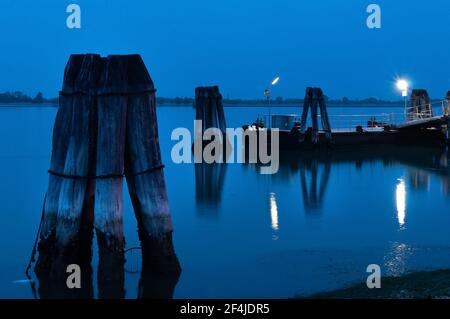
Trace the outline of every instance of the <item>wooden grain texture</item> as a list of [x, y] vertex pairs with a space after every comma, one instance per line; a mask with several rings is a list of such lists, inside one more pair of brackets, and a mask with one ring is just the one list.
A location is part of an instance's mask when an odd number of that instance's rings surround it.
[[87, 281], [91, 279], [92, 238], [95, 227], [99, 247], [98, 290], [100, 298], [123, 298], [125, 294], [124, 285], [125, 241], [123, 231], [123, 174], [127, 173], [127, 181], [138, 225], [143, 255], [143, 278], [154, 278], [153, 274], [160, 274], [160, 285], [166, 279], [168, 284], [158, 293], [143, 293], [142, 296], [171, 296], [181, 270], [172, 242], [172, 226], [159, 145], [154, 86], [140, 55], [111, 55], [105, 58], [92, 54], [71, 56], [66, 67], [60, 102], [53, 133], [53, 145], [49, 182], [39, 243], [39, 259], [35, 268], [40, 284], [40, 294], [45, 298], [92, 297], [92, 282], [83, 282], [84, 290], [68, 290], [65, 283], [67, 265], [73, 263], [80, 265]]
[[311, 142], [315, 145], [319, 143], [318, 111], [320, 110], [322, 127], [326, 134], [325, 134], [327, 141], [331, 141], [332, 136], [331, 133], [331, 127], [326, 106], [323, 91], [319, 88], [306, 87], [306, 91], [303, 106], [300, 132], [299, 139], [300, 142], [303, 142], [305, 138], [305, 132], [307, 128], [307, 118], [309, 110], [311, 110], [311, 121], [312, 125], [311, 138]]

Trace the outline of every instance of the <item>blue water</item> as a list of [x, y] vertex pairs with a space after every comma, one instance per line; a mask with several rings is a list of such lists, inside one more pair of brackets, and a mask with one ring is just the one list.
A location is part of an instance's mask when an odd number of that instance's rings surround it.
[[[194, 164], [175, 165], [169, 157], [174, 142], [170, 138], [170, 132], [177, 127], [193, 128], [194, 110], [188, 107], [159, 107], [158, 116], [161, 148], [165, 165], [165, 174], [174, 228], [175, 248], [183, 271], [175, 290], [175, 298], [284, 298], [340, 288], [355, 282], [365, 281], [367, 264], [380, 264], [384, 275], [401, 275], [411, 271], [450, 268], [450, 181], [449, 158], [445, 152], [407, 150], [403, 155], [382, 154], [366, 156], [362, 153], [346, 154], [331, 159], [315, 158], [304, 159], [292, 158], [283, 162], [278, 173], [272, 176], [262, 175], [254, 165], [231, 164], [211, 167], [217, 177], [201, 189], [196, 188]], [[0, 190], [2, 206], [0, 213], [0, 298], [33, 298], [32, 292], [24, 274], [39, 223], [43, 199], [47, 186], [47, 172], [51, 150], [51, 136], [56, 107], [0, 107]], [[267, 112], [267, 107], [227, 107], [225, 111], [229, 128], [252, 123], [256, 116]], [[125, 190], [125, 233], [128, 247], [139, 246], [131, 203]], [[383, 112], [401, 113], [401, 108], [329, 108], [330, 114], [375, 114]], [[127, 273], [125, 286], [128, 298], [136, 298], [140, 271], [135, 274]], [[136, 251], [127, 254], [126, 270], [140, 270], [140, 252]], [[276, 109], [276, 113], [300, 113], [298, 108], [285, 107]]]

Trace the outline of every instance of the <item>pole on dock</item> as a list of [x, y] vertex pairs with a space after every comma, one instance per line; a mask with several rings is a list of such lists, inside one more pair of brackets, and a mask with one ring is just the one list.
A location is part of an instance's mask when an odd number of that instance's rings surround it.
[[306, 90], [303, 106], [301, 125], [301, 132], [299, 140], [300, 142], [304, 142], [305, 136], [306, 126], [309, 109], [311, 109], [312, 132], [311, 137], [311, 142], [318, 145], [319, 141], [318, 114], [318, 108], [320, 108], [320, 112], [321, 118], [322, 128], [325, 133], [325, 135], [327, 142], [331, 142], [332, 138], [331, 131], [331, 126], [330, 124], [326, 106], [325, 99], [323, 92], [320, 88], [307, 87]]
[[61, 276], [67, 277], [66, 268], [70, 263], [90, 268], [91, 245], [94, 227], [97, 235], [99, 250], [98, 287], [100, 298], [121, 298], [125, 296], [124, 285], [125, 241], [123, 233], [123, 177], [126, 176], [129, 190], [138, 223], [139, 236], [147, 264], [159, 264], [179, 275], [181, 269], [172, 244], [172, 226], [165, 184], [159, 144], [156, 112], [155, 91], [153, 83], [140, 55], [111, 55], [106, 58], [93, 54], [71, 56], [66, 67], [62, 90], [60, 94], [60, 104], [54, 126], [52, 155], [48, 190], [44, 205], [38, 244], [39, 257], [35, 267], [35, 274], [51, 283]]

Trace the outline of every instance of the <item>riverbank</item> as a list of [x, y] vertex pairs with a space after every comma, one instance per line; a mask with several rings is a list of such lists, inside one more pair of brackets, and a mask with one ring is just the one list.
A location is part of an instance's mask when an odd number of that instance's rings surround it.
[[368, 289], [366, 283], [359, 284], [338, 290], [320, 293], [307, 297], [307, 299], [450, 299], [450, 270], [441, 270], [425, 272], [417, 272], [399, 277], [383, 277], [381, 280], [381, 289]]

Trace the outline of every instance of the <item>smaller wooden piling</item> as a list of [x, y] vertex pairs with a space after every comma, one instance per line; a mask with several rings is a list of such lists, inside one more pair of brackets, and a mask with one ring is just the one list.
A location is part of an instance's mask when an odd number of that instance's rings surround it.
[[446, 96], [445, 103], [445, 111], [444, 109], [445, 115], [450, 116], [450, 91], [448, 91]]
[[411, 91], [410, 101], [410, 105], [408, 110], [406, 110], [406, 113], [408, 120], [412, 120], [433, 117], [429, 96], [427, 91], [423, 89], [415, 89]]
[[306, 91], [303, 106], [300, 135], [299, 140], [304, 142], [305, 131], [306, 133], [307, 117], [310, 108], [311, 110], [311, 116], [312, 126], [311, 139], [313, 144], [318, 144], [319, 140], [318, 115], [318, 108], [320, 109], [321, 115], [321, 120], [323, 131], [325, 132], [327, 141], [331, 142], [332, 137], [331, 132], [331, 126], [329, 120], [324, 96], [322, 90], [319, 88], [306, 87]]
[[[195, 96], [196, 122], [194, 142], [193, 146], [194, 150], [195, 162], [198, 163], [202, 161], [202, 158], [197, 158], [203, 150], [209, 143], [203, 141], [203, 135], [206, 130], [211, 129], [215, 129], [220, 130], [222, 136], [221, 145], [222, 143], [221, 154], [216, 156], [221, 159], [224, 163], [231, 153], [231, 144], [228, 139], [226, 132], [226, 122], [223, 104], [223, 99], [218, 86], [212, 86], [210, 87], [197, 87], [195, 90]], [[199, 121], [201, 121], [201, 127], [197, 126], [199, 125]], [[198, 146], [198, 150], [194, 148]]]
[[448, 91], [446, 97], [446, 99], [444, 103], [444, 114], [447, 118], [446, 133], [447, 145], [450, 145], [450, 91]]
[[224, 136], [226, 133], [226, 123], [223, 105], [223, 99], [218, 86], [213, 86], [209, 87], [197, 87], [195, 90], [195, 96], [196, 120], [203, 120], [202, 132], [210, 128], [219, 128]]
[[325, 133], [326, 139], [326, 140], [331, 141], [332, 137], [331, 126], [329, 119], [329, 118], [326, 105], [325, 97], [322, 90], [319, 87], [317, 90], [319, 109], [320, 107], [321, 118], [322, 128]]

